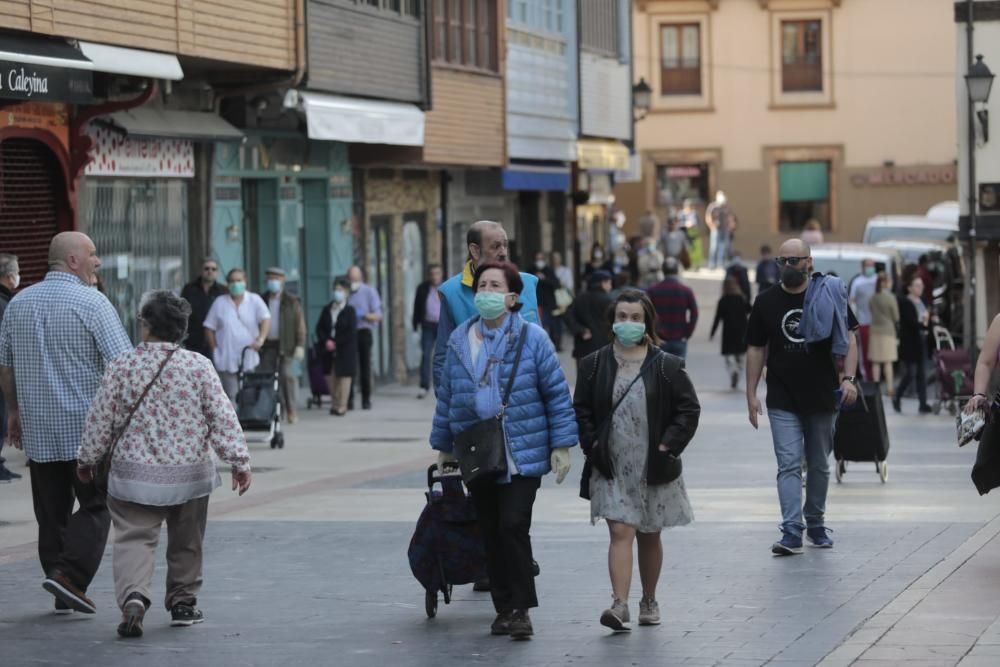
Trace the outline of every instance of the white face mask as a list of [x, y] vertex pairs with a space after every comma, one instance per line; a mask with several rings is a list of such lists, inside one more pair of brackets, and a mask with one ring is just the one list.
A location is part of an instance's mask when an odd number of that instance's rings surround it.
[[359, 289], [362, 283], [359, 281], [354, 281], [350, 283], [350, 288], [352, 292], [357, 292]]
[[19, 273], [14, 275], [13, 284], [13, 289], [15, 290], [18, 288], [21, 281], [21, 277]]

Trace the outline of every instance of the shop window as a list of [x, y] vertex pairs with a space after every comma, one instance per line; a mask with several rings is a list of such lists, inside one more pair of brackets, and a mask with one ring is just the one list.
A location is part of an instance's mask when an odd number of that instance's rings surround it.
[[690, 200], [695, 206], [702, 206], [708, 201], [709, 177], [709, 165], [704, 163], [696, 164], [681, 164], [661, 165], [657, 166], [657, 201], [658, 205], [667, 209], [674, 216], [683, 206], [684, 202]]
[[777, 166], [779, 184], [779, 224], [782, 231], [801, 231], [810, 220], [818, 221], [822, 229], [829, 230], [831, 226], [830, 203], [830, 163], [826, 161], [804, 161], [800, 162], [779, 162]]
[[496, 42], [497, 27], [496, 0], [433, 0], [430, 6], [434, 37], [432, 47], [432, 56], [435, 61], [487, 71], [497, 71]]
[[661, 96], [679, 95], [702, 95], [701, 50], [700, 24], [693, 24], [670, 24], [661, 26]]
[[823, 88], [821, 21], [817, 20], [792, 20], [781, 21], [782, 49], [782, 92], [821, 92]]

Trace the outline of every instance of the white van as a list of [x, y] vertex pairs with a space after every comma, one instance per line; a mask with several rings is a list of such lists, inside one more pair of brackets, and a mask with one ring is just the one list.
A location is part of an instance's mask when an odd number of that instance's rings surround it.
[[880, 215], [869, 219], [866, 226], [863, 239], [864, 244], [872, 245], [889, 240], [899, 240], [928, 241], [947, 242], [950, 237], [957, 235], [959, 227], [957, 219], [931, 219], [925, 216], [909, 215]]

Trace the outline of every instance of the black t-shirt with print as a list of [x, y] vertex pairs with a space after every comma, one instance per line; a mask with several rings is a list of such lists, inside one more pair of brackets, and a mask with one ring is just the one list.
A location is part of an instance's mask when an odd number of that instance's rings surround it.
[[[799, 414], [812, 414], [836, 411], [837, 407], [835, 392], [839, 387], [839, 376], [832, 352], [832, 340], [807, 345], [798, 332], [806, 293], [790, 294], [778, 285], [760, 293], [754, 303], [748, 324], [747, 341], [750, 346], [767, 348], [766, 365], [767, 409], [785, 410]], [[848, 328], [853, 331], [859, 326], [853, 312], [848, 306]]]

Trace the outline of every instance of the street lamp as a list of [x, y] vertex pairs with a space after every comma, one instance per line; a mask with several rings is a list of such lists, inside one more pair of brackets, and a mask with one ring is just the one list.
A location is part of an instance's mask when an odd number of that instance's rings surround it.
[[[969, 69], [965, 77], [970, 103], [985, 105], [988, 101], [995, 76], [984, 62], [982, 55], [976, 55], [976, 61]], [[982, 129], [984, 142], [988, 142], [988, 109], [982, 108], [975, 112]]]
[[633, 109], [641, 114], [635, 119], [638, 121], [644, 119], [648, 113], [651, 105], [652, 88], [646, 83], [644, 78], [640, 78], [639, 82], [633, 85], [632, 89], [633, 103]]

